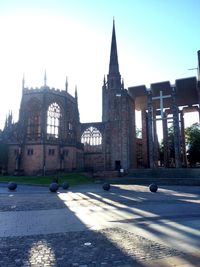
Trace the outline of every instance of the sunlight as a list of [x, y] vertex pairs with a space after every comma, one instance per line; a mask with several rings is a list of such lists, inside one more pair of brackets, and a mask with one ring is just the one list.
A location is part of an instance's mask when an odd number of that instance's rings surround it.
[[162, 193], [170, 196], [171, 195], [183, 198], [184, 197], [185, 197], [187, 201], [188, 198], [198, 198], [198, 194], [191, 193], [187, 192], [183, 192], [185, 191], [182, 189], [184, 191], [180, 191], [180, 192], [175, 190], [162, 188], [159, 188], [159, 191], [162, 192]]
[[190, 227], [187, 226], [181, 223], [169, 221], [168, 220], [167, 224], [174, 227], [175, 229], [175, 231], [179, 231], [179, 230], [185, 233], [186, 234], [192, 234], [196, 236], [199, 236], [200, 238], [200, 231], [197, 229]]
[[199, 113], [196, 111], [192, 112], [188, 112], [184, 114], [185, 124], [185, 128], [188, 127], [189, 127], [193, 124], [195, 123], [199, 123]]
[[[56, 258], [52, 248], [50, 246], [47, 242], [46, 240], [39, 240], [41, 241], [34, 242], [30, 250], [29, 254], [29, 258], [28, 263], [30, 262], [32, 266], [40, 266], [44, 264], [44, 266], [49, 265], [47, 266], [51, 266], [55, 264]], [[44, 257], [44, 255], [48, 255], [46, 254], [50, 254], [50, 257]]]
[[[120, 189], [117, 194], [114, 191], [116, 186], [113, 186], [113, 191], [108, 193], [106, 192], [99, 192], [71, 193], [59, 194], [59, 197], [64, 200], [66, 205], [85, 226], [92, 230], [97, 230], [114, 227], [119, 227], [134, 234], [161, 244], [170, 248], [171, 246], [184, 252], [190, 251], [195, 253], [198, 252], [198, 243], [196, 240], [200, 235], [198, 223], [198, 220], [196, 221], [191, 218], [190, 226], [187, 226], [188, 218], [185, 223], [185, 217], [180, 214], [174, 214], [173, 211], [168, 214], [156, 212], [156, 209], [151, 210], [151, 203], [148, 209], [148, 200], [146, 205], [130, 205], [130, 201], [138, 200], [140, 196], [140, 191], [146, 194], [149, 188], [145, 186], [125, 185], [117, 185], [116, 187], [121, 189], [121, 191], [128, 194], [120, 195]], [[160, 188], [160, 192], [166, 200], [171, 199], [172, 195], [180, 201], [193, 201], [199, 204], [198, 195], [188, 192], [182, 192]], [[106, 237], [112, 242], [122, 251], [124, 248], [124, 244], [119, 242], [116, 236], [115, 236], [114, 240], [111, 235]], [[154, 201], [154, 195], [149, 195], [148, 199]], [[185, 259], [181, 257], [177, 258], [183, 262]], [[133, 198], [129, 193], [132, 189]], [[133, 195], [135, 191], [137, 191], [137, 195]], [[144, 249], [141, 244], [140, 250]]]
[[[88, 90], [92, 90], [91, 94], [98, 94], [92, 88], [88, 89], [88, 75], [89, 69], [95, 66], [97, 75], [93, 75], [89, 79], [90, 86], [94, 87], [95, 83], [100, 85], [98, 91], [101, 97], [101, 83], [103, 79], [103, 68], [104, 61], [99, 61], [97, 50], [102, 50], [101, 42], [102, 38], [101, 33], [91, 32], [93, 26], [82, 23], [69, 16], [55, 15], [51, 14], [47, 15], [21, 12], [23, 13], [12, 14], [0, 17], [0, 24], [5, 26], [0, 28], [1, 41], [0, 46], [0, 71], [2, 74], [1, 81], [1, 85], [4, 90], [3, 96], [5, 100], [1, 102], [0, 112], [3, 118], [0, 122], [0, 129], [4, 124], [4, 119], [9, 109], [13, 111], [14, 121], [17, 122], [21, 95], [21, 89], [23, 73], [25, 74], [25, 87], [41, 87], [44, 83], [44, 71], [47, 70], [47, 85], [64, 90], [66, 77], [68, 75], [69, 85], [69, 93], [74, 95], [75, 86], [77, 85], [80, 102], [79, 106], [81, 118], [85, 114], [91, 114], [89, 105], [86, 109], [84, 103], [84, 99], [87, 98]], [[102, 101], [99, 101], [98, 106], [95, 102], [95, 107], [100, 106]], [[96, 60], [99, 62], [96, 65], [95, 55], [97, 55]], [[102, 47], [105, 51], [107, 47]], [[91, 113], [95, 116], [98, 114]], [[90, 53], [90, 58], [87, 57]], [[10, 98], [11, 93], [13, 97]]]

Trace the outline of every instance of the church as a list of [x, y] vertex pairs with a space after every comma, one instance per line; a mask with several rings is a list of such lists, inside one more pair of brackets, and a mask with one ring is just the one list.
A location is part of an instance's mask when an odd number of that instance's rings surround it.
[[[174, 133], [174, 143], [175, 155], [173, 159], [173, 168], [187, 167], [187, 163], [184, 130], [184, 113], [195, 110], [199, 112], [200, 98], [200, 85], [199, 78], [193, 77], [179, 79], [172, 85], [167, 81], [151, 84], [149, 89], [144, 85], [130, 87], [126, 90], [119, 69], [115, 24], [113, 20], [109, 67], [108, 76], [104, 77], [102, 89], [102, 121], [93, 123], [81, 123], [79, 118], [78, 99], [77, 90], [74, 97], [68, 93], [68, 84], [66, 80], [65, 90], [60, 90], [47, 86], [45, 74], [43, 87], [37, 88], [25, 88], [24, 78], [22, 84], [22, 96], [19, 113], [19, 120], [14, 125], [8, 116], [4, 131], [7, 132], [8, 156], [7, 170], [9, 174], [42, 175], [52, 174], [60, 172], [81, 171], [103, 172], [108, 171], [126, 171], [139, 168], [157, 168], [161, 166], [167, 168], [172, 167], [172, 158], [170, 158], [168, 136], [169, 125], [173, 125]], [[160, 159], [157, 131], [157, 124], [160, 120], [162, 124], [164, 153], [162, 163]], [[140, 111], [142, 126], [140, 139], [136, 133], [136, 110]], [[198, 68], [200, 65], [200, 51], [198, 51]]]

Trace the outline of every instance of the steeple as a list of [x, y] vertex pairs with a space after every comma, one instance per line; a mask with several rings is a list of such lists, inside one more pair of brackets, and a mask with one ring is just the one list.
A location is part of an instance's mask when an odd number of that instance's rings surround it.
[[109, 72], [107, 76], [107, 79], [108, 89], [120, 91], [121, 89], [121, 76], [119, 70], [118, 58], [117, 47], [115, 29], [115, 22], [113, 18], [113, 26], [111, 44], [110, 57], [109, 68]]
[[113, 18], [113, 22], [112, 39], [111, 44], [110, 57], [109, 70], [109, 74], [118, 74], [119, 72], [118, 58], [117, 49], [116, 37], [115, 30], [115, 22]]

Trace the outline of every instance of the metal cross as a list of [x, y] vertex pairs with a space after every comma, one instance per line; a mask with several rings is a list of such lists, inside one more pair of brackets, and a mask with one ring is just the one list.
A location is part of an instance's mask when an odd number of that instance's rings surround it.
[[163, 99], [168, 98], [172, 97], [170, 96], [172, 95], [163, 95], [163, 93], [164, 92], [160, 91], [160, 95], [156, 97], [152, 97], [152, 100], [156, 100], [159, 99], [160, 101], [160, 105], [161, 115], [162, 120], [163, 118]]

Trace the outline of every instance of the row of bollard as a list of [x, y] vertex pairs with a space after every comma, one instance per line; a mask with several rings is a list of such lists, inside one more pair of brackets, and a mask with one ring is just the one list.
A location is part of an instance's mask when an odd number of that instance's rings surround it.
[[[158, 188], [157, 184], [153, 183], [149, 185], [149, 190], [154, 193], [156, 193], [158, 189]], [[105, 191], [109, 191], [110, 189], [110, 184], [109, 183], [105, 183], [103, 184], [103, 188]]]
[[[59, 188], [59, 184], [55, 182], [52, 182], [49, 187], [50, 192], [54, 192], [55, 194]], [[158, 188], [157, 184], [153, 183], [149, 185], [149, 190], [154, 193], [157, 192]], [[14, 191], [17, 187], [17, 183], [15, 182], [9, 182], [8, 185], [8, 189], [12, 191]], [[102, 187], [105, 191], [109, 191], [111, 187], [109, 183], [104, 183]], [[69, 184], [67, 182], [63, 182], [62, 187], [65, 191], [66, 190], [69, 188]]]
[[[55, 182], [54, 182], [50, 184], [49, 189], [51, 192], [57, 192], [57, 191], [59, 188], [59, 184]], [[62, 187], [65, 191], [66, 190], [69, 188], [69, 184], [67, 182], [63, 182]]]

